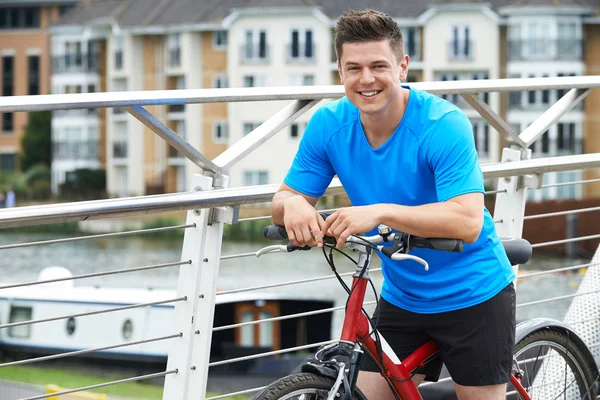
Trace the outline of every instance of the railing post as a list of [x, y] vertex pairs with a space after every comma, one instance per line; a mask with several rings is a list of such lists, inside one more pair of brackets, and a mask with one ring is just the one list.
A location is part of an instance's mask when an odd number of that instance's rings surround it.
[[[216, 292], [216, 283], [218, 276], [223, 230], [223, 222], [212, 220], [214, 213], [209, 209], [187, 211], [187, 224], [197, 224], [194, 228], [186, 228], [182, 251], [182, 261], [191, 260], [191, 264], [181, 265], [177, 291], [179, 296], [187, 296], [187, 300], [176, 305], [175, 310], [175, 329], [182, 333], [182, 337], [175, 341], [169, 352], [167, 370], [178, 369], [177, 373], [165, 377], [163, 400], [203, 400], [206, 396], [206, 391]], [[207, 176], [195, 175], [193, 185], [199, 190], [212, 190], [213, 179]], [[222, 187], [227, 187], [228, 177], [222, 176]]]
[[[522, 236], [526, 199], [526, 186], [522, 177], [517, 176], [509, 177], [499, 178], [497, 187], [498, 191], [496, 197], [494, 213], [493, 217], [496, 222], [496, 228], [498, 235], [502, 238], [521, 238]], [[531, 150], [527, 150], [523, 151], [518, 149], [504, 148], [502, 154], [501, 163], [505, 163], [519, 161], [523, 159], [529, 159], [531, 156]], [[515, 266], [515, 272], [518, 272], [518, 266]]]

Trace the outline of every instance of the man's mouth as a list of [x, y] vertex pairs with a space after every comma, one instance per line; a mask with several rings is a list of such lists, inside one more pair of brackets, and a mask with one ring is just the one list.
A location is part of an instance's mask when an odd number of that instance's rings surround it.
[[380, 90], [378, 91], [368, 91], [358, 92], [363, 96], [368, 97], [372, 97], [376, 95], [381, 92]]

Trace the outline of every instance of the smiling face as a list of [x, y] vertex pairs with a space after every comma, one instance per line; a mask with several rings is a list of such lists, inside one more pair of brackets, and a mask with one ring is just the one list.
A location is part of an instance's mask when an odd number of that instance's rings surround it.
[[360, 110], [361, 114], [371, 115], [381, 113], [403, 113], [402, 91], [400, 81], [406, 77], [409, 59], [407, 55], [402, 56], [398, 61], [391, 47], [389, 40], [385, 40], [350, 43], [343, 43], [341, 57], [338, 64], [338, 71], [348, 99]]

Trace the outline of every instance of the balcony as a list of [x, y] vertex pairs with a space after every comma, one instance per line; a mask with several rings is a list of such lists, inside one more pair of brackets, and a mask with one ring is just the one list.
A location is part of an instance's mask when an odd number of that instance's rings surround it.
[[240, 46], [240, 64], [268, 64], [270, 61], [270, 47], [266, 45], [250, 45], [247, 44]]
[[316, 46], [313, 44], [302, 44], [296, 45], [288, 44], [286, 50], [286, 60], [288, 64], [316, 64]]
[[449, 42], [447, 48], [448, 54], [448, 61], [452, 62], [461, 61], [474, 61], [474, 41], [463, 40], [459, 41], [454, 40]]
[[113, 144], [113, 158], [119, 158], [123, 159], [128, 157], [128, 145], [127, 141], [121, 140], [119, 141], [114, 141]]
[[562, 60], [583, 61], [583, 41], [580, 39], [530, 39], [526, 40], [508, 40], [508, 61], [547, 61]]
[[97, 117], [98, 115], [99, 109], [71, 109], [69, 110], [56, 110], [52, 111], [53, 119], [54, 117], [61, 118], [65, 118], [77, 116], [85, 117], [86, 116]]
[[69, 54], [67, 55], [56, 56], [52, 57], [53, 73], [57, 74], [78, 72], [89, 73], [98, 73], [99, 67], [99, 55], [93, 55]]
[[76, 140], [72, 141], [52, 141], [52, 149], [53, 159], [58, 160], [73, 160], [94, 161], [98, 161], [99, 151], [99, 145], [98, 141], [92, 140]]

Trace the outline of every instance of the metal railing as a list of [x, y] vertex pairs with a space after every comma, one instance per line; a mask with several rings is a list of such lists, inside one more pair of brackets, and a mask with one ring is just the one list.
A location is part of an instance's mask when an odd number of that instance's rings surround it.
[[[0, 298], [14, 289], [62, 284], [93, 278], [179, 268], [177, 288], [167, 293], [142, 291], [126, 302], [110, 299], [114, 304], [102, 304], [93, 309], [68, 313], [57, 313], [34, 320], [25, 314], [15, 320], [0, 320], [0, 332], [16, 327], [50, 324], [71, 318], [110, 318], [135, 309], [169, 310], [174, 322], [154, 336], [109, 343], [54, 355], [38, 357], [16, 362], [28, 364], [101, 352], [139, 348], [165, 342], [171, 344], [165, 368], [160, 371], [78, 389], [83, 390], [130, 381], [164, 377], [164, 399], [190, 399], [205, 398], [209, 373], [229, 365], [271, 356], [309, 351], [333, 339], [268, 349], [227, 359], [210, 357], [213, 332], [225, 333], [266, 324], [271, 326], [293, 320], [331, 314], [334, 321], [342, 316], [343, 304], [335, 304], [318, 309], [265, 317], [254, 321], [238, 321], [213, 327], [215, 306], [221, 301], [237, 296], [254, 301], [263, 299], [261, 294], [266, 290], [330, 281], [334, 276], [321, 274], [289, 280], [281, 276], [263, 284], [217, 291], [216, 284], [221, 263], [236, 263], [253, 256], [254, 252], [223, 255], [221, 251], [224, 224], [247, 223], [269, 219], [265, 217], [237, 218], [239, 206], [269, 202], [279, 185], [272, 185], [229, 188], [226, 171], [322, 99], [339, 97], [344, 93], [341, 86], [180, 90], [7, 97], [0, 99], [0, 112], [121, 107], [162, 137], [170, 145], [204, 171], [204, 175], [196, 175], [192, 187], [197, 189], [189, 192], [23, 207], [0, 210], [0, 228], [115, 218], [186, 210], [187, 216], [185, 224], [159, 229], [185, 232], [179, 260], [121, 269], [114, 267], [73, 276], [55, 276], [40, 280], [7, 284], [0, 288]], [[503, 151], [502, 162], [481, 166], [486, 179], [497, 180], [496, 188], [488, 192], [488, 196], [495, 196], [494, 217], [499, 235], [505, 237], [521, 237], [525, 225], [546, 218], [558, 218], [597, 212], [600, 205], [525, 216], [526, 190], [543, 190], [542, 175], [556, 172], [576, 170], [599, 170], [600, 154], [583, 154], [559, 157], [530, 159], [530, 147], [547, 129], [594, 88], [600, 86], [600, 76], [555, 79], [489, 80], [420, 83], [413, 86], [439, 95], [457, 93], [504, 137], [509, 146]], [[264, 101], [291, 100], [284, 108], [213, 160], [209, 159], [148, 112], [144, 106], [159, 105], [223, 102]], [[517, 133], [476, 94], [496, 91], [555, 90], [571, 90], [554, 104], [523, 132]], [[20, 243], [0, 246], [0, 251], [8, 252], [17, 248], [71, 243], [156, 233], [156, 228]], [[596, 263], [586, 262], [542, 271], [527, 271], [519, 277], [519, 282], [592, 268]], [[561, 302], [598, 293], [593, 291], [577, 293], [567, 293], [519, 302], [518, 310], [536, 309], [540, 304]], [[538, 243], [532, 240], [535, 250], [546, 247], [598, 240], [600, 234], [593, 233]], [[325, 196], [344, 194], [340, 182], [334, 179]], [[594, 185], [600, 181], [594, 178], [560, 183], [564, 185]], [[252, 393], [259, 389], [255, 386], [239, 390], [237, 394]], [[374, 300], [369, 298], [365, 304], [371, 308]], [[232, 394], [213, 396], [215, 400]], [[349, 273], [342, 273], [344, 279], [349, 279]], [[375, 279], [381, 279], [373, 268]], [[0, 368], [15, 364], [3, 363]]]

